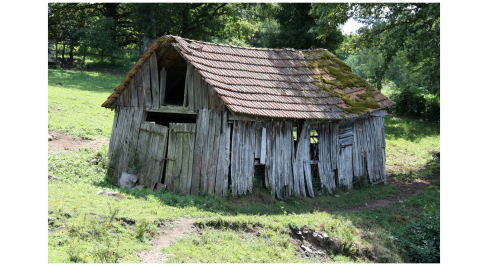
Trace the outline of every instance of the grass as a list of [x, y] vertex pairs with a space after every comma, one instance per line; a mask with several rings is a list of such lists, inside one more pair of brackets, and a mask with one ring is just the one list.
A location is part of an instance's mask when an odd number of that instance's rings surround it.
[[[198, 218], [199, 234], [192, 234], [180, 239], [163, 250], [168, 256], [167, 262], [182, 263], [200, 262], [209, 263], [254, 262], [270, 263], [279, 262], [311, 263], [324, 261], [319, 257], [303, 257], [295, 252], [296, 245], [290, 241], [290, 229], [306, 228], [326, 232], [337, 248], [328, 250], [326, 254], [336, 262], [417, 262], [413, 257], [425, 261], [426, 255], [435, 254], [431, 242], [436, 239], [436, 225], [439, 214], [440, 199], [439, 183], [435, 184], [415, 195], [394, 203], [386, 208], [350, 211], [369, 202], [396, 197], [400, 192], [395, 184], [375, 187], [367, 187], [339, 193], [338, 197], [320, 196], [313, 198], [288, 198], [281, 201], [270, 197], [267, 191], [257, 189], [254, 194], [234, 199], [209, 196], [181, 196], [167, 192], [159, 193], [145, 189], [136, 190], [114, 187], [105, 180], [108, 147], [104, 146], [97, 150], [85, 149], [69, 153], [49, 154], [48, 163], [49, 173], [60, 178], [49, 182], [48, 223], [49, 227], [48, 248], [50, 263], [96, 262], [113, 263], [136, 263], [141, 261], [140, 252], [151, 248], [152, 240], [161, 225], [180, 218]], [[123, 77], [119, 75], [77, 71], [49, 70], [49, 129], [89, 139], [110, 137], [113, 112], [99, 106]], [[439, 130], [438, 125], [388, 116], [385, 122], [387, 148], [387, 168], [390, 178], [411, 181], [415, 178], [428, 178], [438, 170], [438, 161], [432, 160], [432, 154], [439, 151]], [[119, 192], [127, 198], [122, 200], [97, 194], [102, 189]]]
[[79, 137], [87, 139], [106, 138], [110, 138], [112, 124], [114, 113], [109, 109], [101, 108], [101, 105], [123, 78], [123, 75], [111, 75], [93, 72], [50, 69], [48, 73], [48, 129], [70, 134]]
[[402, 118], [387, 116], [385, 120], [386, 152], [387, 156], [386, 165], [388, 175], [403, 179], [414, 179], [432, 175], [432, 171], [430, 163], [432, 161], [434, 153], [440, 152], [440, 129], [438, 124]]

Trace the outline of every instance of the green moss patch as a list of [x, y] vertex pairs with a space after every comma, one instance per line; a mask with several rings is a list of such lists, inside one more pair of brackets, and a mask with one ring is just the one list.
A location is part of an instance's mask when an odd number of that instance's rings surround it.
[[[338, 106], [343, 109], [345, 113], [353, 113], [358, 114], [366, 112], [370, 109], [375, 109], [381, 107], [374, 99], [373, 89], [369, 85], [364, 79], [354, 74], [349, 66], [327, 50], [309, 52], [307, 55], [311, 60], [306, 61], [307, 67], [315, 69], [319, 74], [315, 83], [315, 85], [321, 88], [331, 96], [341, 98], [347, 107]], [[365, 88], [366, 92], [363, 94], [357, 94], [358, 98], [352, 100], [349, 95], [335, 91], [336, 87], [341, 90], [347, 88]], [[328, 80], [324, 78], [323, 74], [327, 74], [333, 77], [333, 80]]]

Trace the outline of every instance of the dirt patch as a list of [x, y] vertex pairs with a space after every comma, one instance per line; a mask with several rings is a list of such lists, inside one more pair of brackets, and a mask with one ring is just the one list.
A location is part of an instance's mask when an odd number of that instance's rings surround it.
[[85, 148], [93, 149], [97, 149], [101, 146], [109, 144], [109, 140], [105, 138], [102, 138], [94, 140], [90, 140], [84, 139], [70, 135], [65, 134], [54, 131], [47, 132], [52, 136], [52, 140], [48, 141], [48, 149], [49, 153], [67, 153]]
[[161, 252], [161, 248], [169, 246], [179, 238], [183, 237], [185, 234], [197, 231], [197, 229], [194, 225], [197, 219], [178, 219], [168, 226], [164, 225], [161, 227], [162, 231], [153, 241], [153, 246], [151, 250], [141, 252], [141, 256], [143, 263], [159, 263], [163, 262], [166, 258], [165, 254]]
[[294, 243], [296, 253], [303, 257], [313, 258], [323, 263], [326, 262], [335, 262], [331, 255], [343, 255], [355, 259], [361, 258], [364, 259], [373, 260], [372, 253], [369, 249], [364, 249], [352, 248], [338, 242], [332, 238], [329, 237], [327, 233], [311, 229], [305, 227], [301, 228], [290, 228], [290, 241]]
[[329, 254], [327, 254], [327, 249], [330, 249], [331, 242], [327, 234], [320, 232], [314, 232], [313, 230], [309, 230], [305, 228], [298, 229], [290, 228], [290, 240], [295, 246], [295, 252], [302, 257], [307, 258], [314, 258], [321, 262], [331, 262], [333, 261]]

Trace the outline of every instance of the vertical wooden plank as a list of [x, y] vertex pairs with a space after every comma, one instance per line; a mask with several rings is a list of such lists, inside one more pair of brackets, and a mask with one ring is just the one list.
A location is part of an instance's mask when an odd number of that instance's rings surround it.
[[123, 91], [121, 96], [123, 97], [123, 106], [127, 108], [128, 107], [130, 106], [130, 86], [127, 86]]
[[191, 193], [191, 189], [193, 177], [193, 173], [192, 169], [194, 162], [193, 160], [194, 156], [195, 136], [196, 138], [195, 132], [196, 134], [196, 126], [195, 124], [191, 124], [190, 126], [189, 124], [190, 129], [189, 136], [189, 140], [187, 144], [188, 146], [189, 144], [189, 153], [187, 158], [188, 162], [187, 166], [185, 166], [189, 169], [188, 172], [188, 179], [186, 190], [186, 194], [187, 194]]
[[138, 81], [137, 79], [137, 75], [136, 74], [130, 83], [131, 97], [131, 102], [130, 106], [134, 107], [138, 107], [139, 105], [138, 92], [137, 85], [136, 85]]
[[238, 161], [239, 135], [238, 130], [239, 132], [239, 128], [236, 124], [240, 121], [234, 121], [232, 130], [232, 134], [231, 155], [231, 180], [232, 192], [234, 197], [237, 197], [238, 193], [237, 189], [238, 187], [238, 167], [237, 169]]
[[176, 133], [173, 125], [172, 127], [171, 123], [168, 132], [168, 139], [167, 158], [166, 163], [165, 178], [164, 183], [169, 191], [174, 191], [174, 183], [175, 183], [173, 178], [174, 174], [173, 172], [175, 167], [176, 157], [176, 150], [177, 146], [176, 139]]
[[213, 123], [214, 130], [213, 139], [212, 141], [213, 145], [209, 147], [211, 153], [208, 159], [209, 161], [209, 167], [207, 172], [209, 181], [208, 184], [208, 188], [207, 192], [214, 195], [215, 189], [217, 171], [219, 146], [220, 145], [221, 125], [222, 124], [221, 117], [221, 113], [217, 110], [212, 110], [213, 115], [214, 119], [214, 125]]
[[146, 61], [142, 64], [142, 81], [145, 98], [145, 108], [147, 109], [151, 109], [152, 107], [152, 98], [151, 85], [151, 81], [149, 67], [149, 63], [150, 62]]
[[231, 141], [231, 125], [226, 122], [226, 138], [225, 157], [226, 161], [224, 171], [223, 190], [223, 194], [226, 195], [228, 190], [229, 173], [230, 169], [230, 161]]
[[114, 143], [118, 133], [117, 127], [117, 123], [119, 111], [117, 107], [114, 113], [113, 123], [112, 127], [112, 131], [109, 143], [109, 152], [108, 150], [109, 157], [109, 161], [113, 160], [112, 159], [112, 155], [114, 148]]
[[168, 134], [168, 127], [164, 126], [160, 126], [160, 132], [159, 130], [160, 136], [160, 144], [158, 148], [158, 167], [156, 183], [154, 185], [157, 183], [162, 183], [163, 175], [163, 170], [165, 162], [164, 158], [166, 157], [167, 148]]
[[158, 109], [160, 105], [159, 83], [158, 70], [156, 55], [154, 52], [150, 57], [149, 60], [150, 76], [151, 82], [152, 102], [152, 108], [154, 109]]
[[196, 123], [196, 132], [194, 149], [193, 164], [193, 174], [191, 186], [191, 194], [196, 195], [198, 193], [200, 186], [201, 169], [204, 140], [204, 135], [206, 134], [206, 130], [204, 126], [205, 124], [204, 120], [206, 119], [206, 110], [199, 110]]
[[186, 124], [181, 124], [182, 128], [179, 129], [184, 132], [179, 133], [181, 137], [181, 146], [182, 154], [180, 159], [182, 164], [181, 169], [180, 182], [179, 186], [179, 190], [182, 195], [186, 194], [186, 186], [187, 188], [189, 182], [188, 177], [189, 167], [188, 169], [189, 145], [190, 139], [188, 133], [182, 133], [188, 131], [189, 129]]
[[166, 84], [166, 77], [167, 73], [164, 67], [163, 67], [160, 72], [159, 81], [159, 94], [160, 98], [159, 103], [160, 106], [163, 106], [165, 102]]
[[203, 104], [203, 90], [201, 86], [200, 78], [200, 74], [192, 67], [193, 73], [192, 78], [193, 76], [193, 80], [192, 84], [194, 89], [195, 99], [195, 108], [196, 110], [200, 109], [204, 109]]
[[248, 158], [247, 163], [247, 169], [246, 169], [248, 180], [247, 187], [247, 191], [249, 191], [249, 193], [252, 193], [253, 187], [253, 180], [255, 167], [254, 160], [255, 156], [254, 154], [256, 143], [256, 131], [255, 122], [249, 122], [249, 145], [247, 157]]
[[221, 122], [221, 129], [219, 139], [219, 147], [218, 152], [217, 169], [215, 187], [215, 194], [219, 196], [224, 195], [224, 188], [226, 180], [226, 173], [225, 169], [227, 164], [226, 151], [227, 143], [226, 145], [227, 137], [227, 125], [228, 127], [227, 118], [227, 112], [223, 112]]
[[137, 82], [135, 82], [136, 87], [138, 96], [138, 106], [143, 109], [144, 109], [145, 105], [145, 99], [143, 83], [143, 71], [141, 71], [142, 69], [139, 71], [136, 72]]
[[261, 141], [260, 160], [261, 165], [262, 164], [265, 164], [266, 160], [266, 127], [264, 127], [262, 128]]
[[208, 110], [209, 117], [208, 122], [208, 133], [206, 137], [206, 141], [204, 144], [204, 157], [202, 165], [203, 189], [203, 191], [209, 193], [210, 189], [210, 185], [211, 181], [210, 180], [216, 178], [211, 176], [211, 170], [212, 166], [213, 158], [211, 158], [213, 154], [214, 138], [215, 132], [216, 114], [212, 110]]
[[193, 80], [193, 72], [192, 67], [190, 63], [188, 63], [187, 66], [186, 79], [185, 83], [187, 88], [188, 94], [188, 106], [190, 111], [195, 111], [195, 101], [194, 97]]

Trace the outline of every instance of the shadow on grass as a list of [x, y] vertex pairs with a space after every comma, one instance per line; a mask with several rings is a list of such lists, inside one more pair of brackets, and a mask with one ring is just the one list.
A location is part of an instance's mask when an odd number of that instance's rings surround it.
[[[109, 182], [106, 181], [94, 183], [94, 185], [107, 188], [116, 189], [125, 194], [138, 199], [147, 199], [152, 196], [157, 199], [163, 204], [179, 208], [194, 207], [204, 211], [216, 212], [225, 215], [247, 214], [256, 215], [289, 214], [294, 213], [298, 214], [305, 213], [312, 213], [316, 211], [330, 211], [337, 212], [357, 208], [376, 200], [396, 198], [403, 192], [399, 189], [415, 190], [419, 188], [414, 184], [402, 183], [401, 187], [397, 181], [387, 185], [371, 186], [364, 186], [348, 191], [337, 191], [336, 196], [326, 195], [321, 195], [313, 198], [307, 197], [289, 197], [282, 200], [278, 200], [270, 195], [269, 191], [264, 188], [254, 188], [252, 194], [234, 198], [230, 195], [223, 197], [219, 197], [203, 193], [199, 195], [180, 195], [167, 191], [158, 192], [147, 189], [138, 190], [125, 188], [119, 188], [113, 185]], [[423, 169], [416, 174], [423, 175], [427, 173], [432, 174], [432, 171], [427, 172]]]
[[87, 71], [73, 70], [60, 70], [58, 69], [54, 70], [50, 69], [48, 72], [48, 85], [50, 86], [70, 89], [74, 89], [93, 92], [98, 93], [109, 93], [113, 92], [114, 88], [123, 80], [124, 76], [122, 75], [118, 75], [94, 72]]
[[385, 121], [385, 135], [386, 139], [391, 140], [400, 139], [400, 138], [408, 140], [414, 142], [426, 137], [434, 137], [440, 135], [440, 128], [439, 124], [429, 122], [425, 122], [411, 119], [403, 118], [399, 118], [391, 116], [386, 116]]

